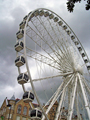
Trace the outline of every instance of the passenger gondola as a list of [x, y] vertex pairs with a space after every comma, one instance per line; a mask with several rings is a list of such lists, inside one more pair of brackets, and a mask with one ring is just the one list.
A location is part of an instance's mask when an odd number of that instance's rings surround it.
[[15, 46], [14, 46], [16, 51], [18, 52], [22, 50], [24, 47], [24, 45], [22, 41], [18, 41], [20, 42], [17, 42]]
[[24, 29], [26, 22], [25, 20], [23, 21], [19, 24], [20, 29]]
[[30, 113], [30, 115], [31, 119], [40, 120], [41, 120], [42, 116], [42, 112], [36, 108], [37, 109], [33, 109]]
[[54, 15], [52, 14], [50, 14], [49, 17], [49, 19], [53, 19]]
[[29, 16], [32, 12], [29, 12], [28, 15]]
[[69, 30], [67, 30], [67, 34], [70, 35], [71, 33], [71, 31]]
[[58, 17], [55, 17], [54, 20], [54, 22], [57, 22], [59, 20]]
[[64, 24], [63, 29], [66, 30], [67, 28], [66, 24], [65, 26]]
[[77, 50], [82, 51], [82, 48], [80, 47], [77, 48], [79, 49]]
[[28, 21], [29, 21], [34, 17], [34, 13], [31, 13], [31, 15]]
[[27, 20], [27, 16], [28, 18], [27, 14], [23, 19], [23, 20]]
[[49, 12], [47, 11], [45, 12], [44, 13], [45, 18], [46, 17], [49, 16]]
[[20, 29], [16, 34], [17, 38], [20, 39], [24, 36], [24, 30]]
[[23, 101], [27, 103], [32, 102], [34, 99], [34, 94], [30, 91], [26, 91], [23, 95]]
[[82, 53], [82, 57], [85, 57], [85, 53]]
[[17, 78], [18, 83], [21, 84], [27, 83], [29, 79], [28, 75], [24, 73], [21, 73]]
[[76, 38], [72, 35], [71, 38], [72, 40]]
[[61, 21], [58, 22], [59, 26], [60, 26], [64, 23]]
[[88, 63], [88, 60], [86, 59], [83, 61], [86, 63]]
[[86, 69], [90, 70], [90, 65], [86, 67], [88, 68]]
[[18, 67], [19, 67], [25, 64], [25, 58], [22, 56], [18, 56], [15, 61], [15, 65]]
[[34, 13], [34, 15], [36, 18], [39, 14], [39, 11], [37, 9]]
[[77, 45], [80, 43], [77, 41], [74, 42], [76, 46]]
[[44, 11], [42, 9], [39, 13], [40, 16], [43, 16], [44, 15]]

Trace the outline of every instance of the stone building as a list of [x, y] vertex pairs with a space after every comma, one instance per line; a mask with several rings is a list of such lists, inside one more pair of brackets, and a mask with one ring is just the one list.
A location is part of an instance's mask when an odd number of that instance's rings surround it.
[[[7, 98], [4, 99], [6, 100], [4, 100], [0, 109], [0, 120], [31, 120], [30, 117], [30, 113], [31, 109], [29, 105], [29, 103], [27, 103], [23, 102], [23, 99], [15, 99], [15, 98], [14, 94], [11, 98], [12, 99], [7, 100]], [[58, 106], [58, 102], [55, 102], [55, 103], [51, 109], [48, 114], [49, 120], [54, 120], [56, 112]], [[64, 107], [62, 108], [61, 109], [61, 115], [59, 117], [60, 119], [58, 120], [67, 120], [68, 110], [67, 111]], [[36, 107], [40, 108], [39, 107], [37, 104], [31, 103], [33, 107], [34, 108], [38, 108]], [[78, 119], [77, 115], [73, 115], [75, 116], [71, 119], [74, 120], [78, 120]], [[44, 110], [46, 111], [48, 107], [48, 106], [49, 105], [45, 106]], [[7, 107], [7, 103], [8, 101], [8, 105]], [[81, 120], [83, 120], [82, 118]]]
[[[8, 103], [12, 106], [11, 107], [7, 107], [7, 101], [6, 97], [0, 109], [0, 120], [31, 120], [30, 117], [30, 115], [29, 114], [31, 109], [28, 103], [23, 102], [23, 99], [19, 100], [21, 99], [15, 99], [14, 94], [9, 101], [8, 99]], [[33, 104], [33, 106], [38, 106], [35, 104]]]

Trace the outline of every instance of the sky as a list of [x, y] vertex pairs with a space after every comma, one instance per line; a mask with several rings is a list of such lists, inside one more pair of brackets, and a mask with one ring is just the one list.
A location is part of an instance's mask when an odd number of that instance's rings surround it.
[[90, 11], [86, 11], [85, 8], [85, 2], [84, 0], [81, 4], [77, 3], [76, 5], [73, 13], [69, 13], [67, 9], [66, 2], [68, 1], [64, 0], [0, 0], [0, 106], [5, 98], [7, 97], [9, 100], [13, 95], [14, 94], [16, 98], [21, 98], [22, 96], [22, 88], [17, 82], [17, 78], [18, 72], [17, 67], [16, 67], [14, 62], [16, 58], [16, 53], [14, 49], [14, 46], [16, 42], [16, 32], [18, 32], [20, 22], [22, 21], [24, 16], [28, 14], [29, 12], [34, 10], [38, 8], [46, 8], [51, 10], [58, 14], [72, 29], [75, 33], [79, 39], [83, 46], [89, 58], [90, 58]]

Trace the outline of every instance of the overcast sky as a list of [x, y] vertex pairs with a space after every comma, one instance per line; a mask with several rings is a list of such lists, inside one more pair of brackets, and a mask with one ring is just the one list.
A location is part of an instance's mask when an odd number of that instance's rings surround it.
[[73, 13], [70, 13], [67, 11], [66, 0], [0, 0], [0, 107], [5, 97], [8, 97], [9, 100], [12, 96], [14, 94], [16, 98], [21, 98], [22, 96], [22, 88], [17, 82], [17, 78], [18, 72], [17, 68], [14, 63], [15, 57], [16, 59], [16, 54], [14, 48], [14, 46], [16, 42], [16, 32], [18, 31], [18, 27], [24, 16], [28, 14], [31, 11], [38, 8], [46, 8], [51, 10], [58, 14], [58, 15], [65, 20], [75, 33], [81, 42], [84, 47], [84, 48], [87, 53], [90, 59], [90, 11], [86, 11], [85, 8], [85, 2], [83, 2], [80, 4], [76, 4], [75, 9]]

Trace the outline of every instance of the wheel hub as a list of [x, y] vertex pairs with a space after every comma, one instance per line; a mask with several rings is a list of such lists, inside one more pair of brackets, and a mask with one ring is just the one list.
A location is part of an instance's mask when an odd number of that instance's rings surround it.
[[83, 70], [81, 66], [78, 64], [79, 65], [75, 65], [73, 71], [74, 69], [74, 73], [78, 73], [77, 72], [81, 74], [83, 74]]

